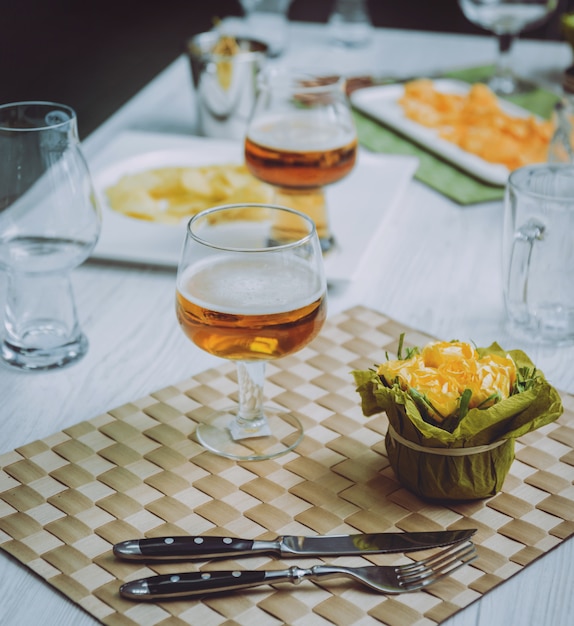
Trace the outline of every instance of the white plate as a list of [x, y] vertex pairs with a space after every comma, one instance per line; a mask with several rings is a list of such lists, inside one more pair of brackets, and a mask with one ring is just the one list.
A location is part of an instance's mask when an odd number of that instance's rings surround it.
[[[103, 214], [101, 235], [92, 257], [107, 260], [176, 268], [185, 233], [185, 224], [175, 226], [129, 218], [113, 210], [106, 204], [105, 189], [119, 180], [122, 175], [162, 166], [182, 166], [244, 162], [241, 143], [187, 136], [136, 132], [128, 132], [122, 134], [103, 151], [89, 162], [97, 193], [101, 201]], [[419, 164], [416, 158], [370, 154], [361, 150], [354, 171], [341, 181], [326, 188], [330, 219], [337, 246], [325, 259], [326, 278], [331, 282], [352, 280], [358, 271], [361, 259], [367, 252], [370, 245], [376, 245], [377, 235], [382, 219], [399, 199]]]
[[[510, 170], [504, 165], [490, 163], [477, 156], [467, 152], [452, 143], [440, 138], [436, 130], [423, 126], [405, 117], [399, 102], [404, 93], [404, 85], [394, 84], [385, 86], [371, 87], [355, 91], [351, 96], [351, 102], [359, 110], [385, 124], [446, 159], [467, 172], [490, 184], [505, 186]], [[448, 79], [439, 79], [433, 81], [437, 90], [447, 93], [466, 94], [471, 86], [466, 82]], [[503, 100], [499, 100], [502, 110], [515, 117], [530, 117], [533, 113]]]

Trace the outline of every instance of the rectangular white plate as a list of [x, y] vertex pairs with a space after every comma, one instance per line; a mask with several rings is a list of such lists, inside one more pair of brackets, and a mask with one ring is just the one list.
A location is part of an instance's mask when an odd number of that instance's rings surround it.
[[[405, 117], [399, 102], [404, 93], [404, 85], [399, 84], [363, 88], [352, 93], [351, 102], [356, 108], [418, 143], [469, 173], [490, 184], [505, 186], [510, 171], [506, 166], [490, 163], [477, 156], [467, 152], [452, 143], [440, 138], [436, 130], [419, 124]], [[433, 81], [437, 90], [447, 93], [466, 94], [471, 86], [464, 82], [450, 79], [440, 79]], [[503, 111], [515, 117], [528, 117], [533, 115], [524, 109], [500, 99], [500, 104]]]
[[[105, 189], [119, 180], [122, 175], [164, 166], [191, 166], [221, 163], [243, 163], [243, 151], [240, 143], [189, 136], [136, 132], [125, 132], [89, 162], [96, 190], [101, 202], [103, 215], [101, 236], [92, 257], [106, 260], [176, 268], [185, 233], [185, 224], [175, 226], [129, 218], [114, 211], [106, 204]], [[377, 235], [382, 219], [400, 199], [418, 164], [415, 158], [371, 154], [361, 150], [356, 167], [345, 179], [326, 188], [331, 226], [337, 245], [335, 250], [326, 256], [325, 263], [327, 278], [330, 282], [353, 280], [362, 259], [371, 245], [376, 245]]]

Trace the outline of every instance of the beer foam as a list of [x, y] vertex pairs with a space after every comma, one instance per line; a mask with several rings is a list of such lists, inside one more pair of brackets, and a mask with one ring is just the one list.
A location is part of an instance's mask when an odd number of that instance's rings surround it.
[[356, 132], [351, 123], [338, 119], [331, 119], [323, 114], [319, 115], [312, 111], [297, 111], [287, 116], [277, 115], [262, 116], [248, 131], [248, 138], [260, 145], [275, 149], [300, 152], [323, 151], [338, 149], [351, 143], [356, 139]]
[[256, 257], [218, 256], [199, 262], [187, 268], [178, 279], [178, 291], [189, 301], [201, 307], [228, 314], [247, 315], [272, 314], [283, 313], [310, 305], [325, 294], [325, 284], [320, 275], [301, 259], [287, 258], [279, 254], [271, 254], [266, 256], [260, 255]]

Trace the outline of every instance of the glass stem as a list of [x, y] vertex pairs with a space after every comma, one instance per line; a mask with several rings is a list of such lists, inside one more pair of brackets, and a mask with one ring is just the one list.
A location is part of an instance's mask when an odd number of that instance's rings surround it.
[[[294, 189], [277, 187], [275, 192], [274, 202], [279, 205], [286, 206], [306, 214], [314, 221], [319, 239], [322, 251], [327, 252], [334, 246], [334, 240], [330, 228], [324, 189], [320, 187], [316, 188]], [[282, 214], [275, 224], [274, 229], [275, 238], [279, 241], [292, 241], [294, 237], [300, 237], [302, 233], [297, 229], [298, 220], [287, 214]]]
[[505, 33], [497, 35], [498, 54], [494, 73], [489, 81], [489, 86], [495, 93], [504, 95], [513, 93], [516, 88], [515, 78], [511, 68], [511, 51], [513, 42], [515, 38], [515, 34]]
[[512, 74], [510, 59], [512, 46], [515, 38], [515, 36], [507, 33], [498, 35], [498, 51], [497, 74], [501, 77], [510, 77]]
[[237, 363], [237, 369], [239, 393], [239, 405], [236, 419], [230, 427], [232, 438], [236, 440], [252, 437], [268, 436], [270, 433], [263, 407], [263, 391], [265, 376], [266, 361], [261, 360], [256, 361], [241, 361]]

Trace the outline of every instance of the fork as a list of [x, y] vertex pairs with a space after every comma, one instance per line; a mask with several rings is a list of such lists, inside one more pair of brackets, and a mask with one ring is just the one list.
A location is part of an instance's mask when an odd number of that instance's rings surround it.
[[308, 568], [292, 567], [286, 570], [262, 570], [206, 571], [154, 576], [125, 583], [120, 588], [120, 594], [124, 597], [133, 600], [163, 600], [215, 593], [248, 588], [261, 585], [288, 582], [297, 584], [304, 580], [317, 581], [339, 577], [349, 577], [379, 592], [394, 594], [414, 591], [430, 585], [451, 574], [464, 565], [470, 563], [477, 557], [475, 546], [470, 540], [447, 548], [425, 559], [408, 564], [396, 566], [378, 566], [348, 567], [337, 565], [318, 565]]

